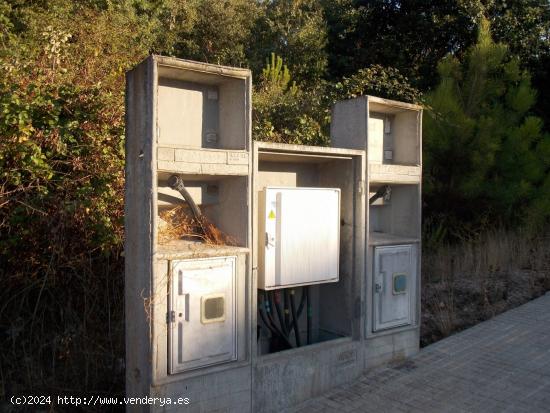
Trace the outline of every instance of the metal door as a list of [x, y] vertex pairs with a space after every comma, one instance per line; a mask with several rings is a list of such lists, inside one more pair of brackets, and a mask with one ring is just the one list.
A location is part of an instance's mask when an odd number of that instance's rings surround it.
[[340, 188], [279, 188], [267, 187], [265, 191], [265, 233], [264, 265], [259, 277], [265, 277], [258, 283], [265, 289], [281, 288], [292, 286], [339, 281], [340, 216]]
[[170, 310], [168, 314], [170, 327], [169, 340], [169, 369], [171, 373], [229, 361], [236, 359], [236, 336], [235, 307], [236, 303], [235, 290], [236, 276], [235, 271], [236, 257], [219, 257], [215, 258], [173, 261], [170, 290]]
[[416, 263], [413, 245], [403, 245], [399, 246], [393, 246], [375, 247], [374, 252], [373, 302], [374, 306], [374, 331], [411, 324], [414, 312], [416, 276]]

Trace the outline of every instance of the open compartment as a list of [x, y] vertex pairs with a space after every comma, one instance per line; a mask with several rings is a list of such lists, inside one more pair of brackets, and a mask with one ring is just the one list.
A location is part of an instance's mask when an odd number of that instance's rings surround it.
[[420, 165], [420, 146], [419, 111], [408, 109], [402, 107], [385, 104], [369, 98], [368, 146], [368, 163], [383, 164], [410, 165]]
[[420, 236], [420, 189], [418, 185], [406, 184], [393, 184], [371, 183], [369, 189], [369, 244], [374, 245], [386, 245], [417, 242]]
[[179, 70], [169, 66], [159, 65], [158, 70], [157, 138], [159, 147], [206, 148], [240, 150], [248, 149], [248, 110], [249, 80], [245, 78], [226, 76], [221, 73], [211, 73], [192, 70]]
[[[185, 222], [196, 223], [193, 212], [180, 192], [170, 187], [169, 180], [174, 174], [170, 172], [158, 172], [158, 179], [158, 239], [159, 244], [166, 244], [182, 242], [209, 243], [242, 247], [247, 247], [248, 225], [248, 177], [238, 176], [179, 175], [191, 198], [198, 207], [206, 222], [213, 225], [216, 239], [207, 239], [201, 238], [200, 234], [186, 233], [185, 228], [174, 228], [185, 224]], [[172, 213], [179, 215], [177, 220], [172, 219]]]
[[[352, 318], [353, 305], [357, 291], [354, 287], [357, 281], [355, 272], [362, 270], [355, 265], [356, 229], [358, 216], [356, 207], [357, 197], [355, 190], [361, 177], [361, 156], [347, 156], [330, 154], [294, 153], [273, 150], [286, 145], [262, 144], [259, 150], [255, 187], [258, 206], [254, 217], [258, 230], [258, 318], [258, 354], [262, 355], [352, 335]], [[264, 253], [270, 241], [266, 226], [270, 218], [270, 207], [275, 214], [281, 211], [274, 206], [261, 200], [267, 190], [288, 196], [298, 192], [307, 208], [292, 208], [298, 214], [303, 213], [302, 220], [307, 223], [308, 215], [319, 216], [326, 212], [324, 219], [328, 221], [329, 233], [334, 235], [338, 231], [337, 245], [333, 246], [328, 243], [316, 243], [316, 239], [310, 239], [311, 244], [317, 245], [317, 259], [324, 262], [324, 255], [330, 256], [335, 248], [337, 265], [331, 258], [328, 266], [320, 265], [317, 271], [327, 271], [322, 274], [312, 274], [308, 263], [302, 271], [312, 279], [300, 278], [303, 274], [292, 277], [282, 274], [278, 274], [280, 285], [274, 285], [265, 279], [266, 259]], [[293, 219], [296, 233], [292, 241], [308, 243], [308, 231], [315, 238], [321, 236], [322, 229], [311, 230], [308, 226], [303, 227], [296, 215]], [[295, 245], [295, 251], [298, 257], [301, 251], [306, 262], [308, 246]], [[298, 334], [292, 322], [297, 318]], [[335, 219], [336, 231], [331, 226]], [[336, 204], [338, 211], [331, 211]], [[295, 268], [288, 265], [282, 269]], [[321, 221], [318, 226], [327, 226]], [[331, 274], [335, 267], [337, 274]], [[332, 251], [324, 251], [325, 246]], [[284, 259], [279, 254], [276, 259]]]

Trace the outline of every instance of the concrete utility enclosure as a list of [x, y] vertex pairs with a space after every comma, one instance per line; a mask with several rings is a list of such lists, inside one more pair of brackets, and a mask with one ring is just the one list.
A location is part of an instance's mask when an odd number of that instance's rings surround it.
[[[248, 93], [249, 82], [245, 79], [226, 76], [219, 76], [215, 73], [191, 71], [184, 73], [171, 66], [159, 66], [158, 75], [158, 106], [157, 117], [158, 139], [159, 146], [165, 145], [189, 148], [209, 148], [243, 150], [247, 149], [249, 136], [246, 126], [248, 122], [249, 110], [246, 97]], [[185, 135], [181, 134], [182, 129], [186, 131]]]
[[[420, 236], [421, 107], [365, 96], [334, 105], [331, 148], [251, 142], [251, 75], [249, 71], [152, 55], [127, 75], [126, 204], [126, 392], [128, 397], [187, 397], [191, 406], [169, 406], [174, 411], [276, 412], [359, 376], [365, 369], [418, 351]], [[168, 410], [168, 406], [128, 405], [127, 410], [143, 411]]]
[[[420, 276], [421, 204], [421, 130], [422, 110], [420, 106], [369, 96], [336, 103], [333, 109], [331, 128], [332, 145], [366, 150], [368, 154], [368, 190], [369, 194], [366, 287], [367, 314], [365, 319], [366, 335], [372, 347], [382, 343], [381, 350], [389, 360], [396, 349], [393, 341], [393, 351], [384, 345], [389, 341], [383, 335], [394, 334], [393, 339], [400, 336], [400, 331], [404, 335], [414, 335], [414, 341], [418, 343], [420, 311]], [[409, 343], [403, 343], [401, 350], [407, 355]]]
[[[260, 327], [258, 350], [259, 355], [290, 349], [288, 343], [277, 348], [277, 343], [268, 344], [267, 340], [273, 340], [273, 329], [269, 328], [269, 308], [273, 307], [273, 317], [278, 316], [277, 311], [291, 313], [288, 294], [296, 296], [296, 301], [306, 293], [308, 297], [307, 311], [312, 315], [309, 323], [305, 314], [297, 321], [302, 343], [298, 347], [295, 334], [289, 334], [290, 345], [296, 348], [305, 345], [353, 335], [352, 316], [354, 303], [360, 299], [357, 288], [363, 269], [364, 226], [362, 182], [364, 182], [364, 155], [361, 151], [254, 142], [254, 191], [255, 207], [253, 224], [258, 230], [254, 231], [258, 272], [258, 319], [256, 324]], [[288, 283], [277, 283], [277, 272], [270, 273], [271, 268], [266, 254], [278, 252], [278, 247], [272, 248], [271, 230], [264, 225], [276, 225], [277, 217], [270, 221], [269, 216], [274, 205], [277, 213], [277, 204], [261, 202], [268, 192], [278, 196], [291, 195], [297, 196], [289, 225], [294, 227], [290, 256], [284, 257], [283, 277], [291, 279]], [[275, 330], [286, 328], [277, 324], [281, 320], [275, 320]], [[276, 309], [278, 301], [281, 309]], [[262, 311], [267, 312], [262, 319]], [[274, 275], [271, 279], [266, 273]]]
[[[251, 403], [250, 366], [251, 335], [250, 314], [251, 292], [251, 166], [250, 105], [251, 77], [249, 70], [229, 68], [156, 56], [151, 56], [127, 75], [126, 208], [126, 290], [127, 396], [189, 397], [197, 402], [206, 392], [210, 399], [233, 397], [235, 410], [248, 411]], [[184, 194], [198, 204], [204, 221], [199, 227], [211, 224], [226, 236], [217, 246], [198, 237], [170, 236], [175, 226], [166, 220], [170, 212], [186, 208]], [[160, 410], [160, 406], [132, 406], [134, 410]], [[174, 176], [181, 182], [184, 193], [174, 185]]]

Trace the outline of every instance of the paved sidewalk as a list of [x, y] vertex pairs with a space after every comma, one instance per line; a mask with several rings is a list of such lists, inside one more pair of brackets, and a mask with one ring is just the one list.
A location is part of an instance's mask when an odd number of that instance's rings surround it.
[[310, 400], [288, 411], [296, 413], [309, 412], [516, 412], [550, 412], [550, 292], [546, 295], [425, 348], [416, 356], [399, 365], [375, 369], [360, 377], [356, 382], [334, 389], [322, 397]]

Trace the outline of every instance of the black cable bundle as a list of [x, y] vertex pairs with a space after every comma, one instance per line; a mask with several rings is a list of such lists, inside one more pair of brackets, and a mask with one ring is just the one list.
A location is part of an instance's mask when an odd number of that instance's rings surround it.
[[[308, 319], [307, 321], [308, 329], [307, 334], [309, 344], [310, 340], [311, 316], [308, 287], [303, 287], [299, 305], [296, 308], [295, 295], [295, 290], [284, 289], [282, 291], [267, 291], [259, 290], [259, 304], [258, 309], [259, 315], [263, 323], [271, 333], [270, 351], [274, 352], [295, 347], [300, 347], [302, 343], [299, 330], [299, 320], [304, 308], [307, 308]], [[292, 343], [290, 337], [292, 331], [294, 332], [295, 346]], [[284, 299], [281, 307], [281, 295]]]

